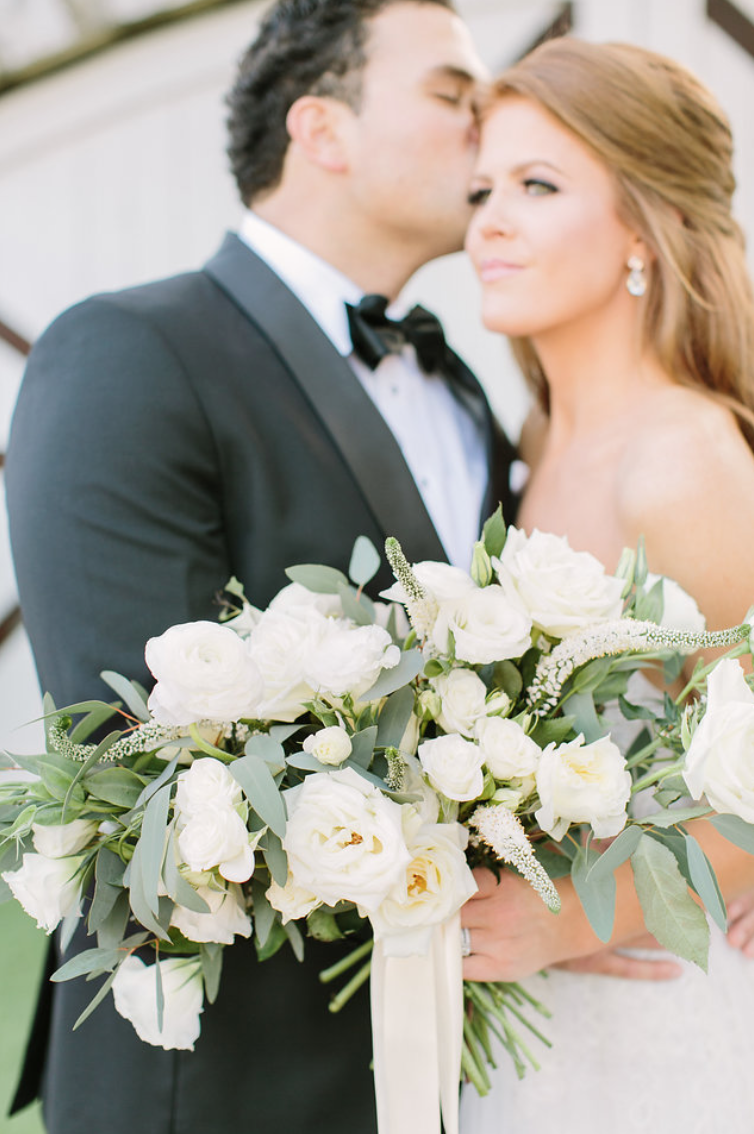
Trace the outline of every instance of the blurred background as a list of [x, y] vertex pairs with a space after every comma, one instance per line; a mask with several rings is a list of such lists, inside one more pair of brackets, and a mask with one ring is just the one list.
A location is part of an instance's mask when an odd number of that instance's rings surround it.
[[[0, 0], [0, 455], [5, 451], [9, 424], [29, 345], [61, 310], [92, 292], [123, 287], [198, 266], [214, 251], [224, 230], [237, 225], [240, 210], [226, 165], [223, 98], [239, 56], [252, 37], [268, 2], [261, 0]], [[737, 143], [738, 215], [748, 233], [754, 230], [754, 0], [574, 0], [457, 0], [457, 7], [470, 26], [484, 60], [497, 73], [546, 35], [570, 32], [587, 39], [631, 41], [671, 55], [694, 70], [717, 95], [731, 119]], [[428, 266], [412, 282], [411, 293], [442, 316], [453, 344], [476, 369], [508, 431], [516, 436], [526, 410], [526, 397], [503, 343], [479, 327], [477, 282], [461, 254]], [[31, 1134], [42, 1129], [36, 1110], [11, 1121], [3, 1117], [25, 1034], [43, 941], [28, 919], [7, 904], [0, 911], [0, 1129], [11, 1134]], [[40, 726], [20, 727], [40, 715], [40, 697], [17, 605], [2, 491], [0, 487], [0, 750], [33, 751], [39, 742]]]

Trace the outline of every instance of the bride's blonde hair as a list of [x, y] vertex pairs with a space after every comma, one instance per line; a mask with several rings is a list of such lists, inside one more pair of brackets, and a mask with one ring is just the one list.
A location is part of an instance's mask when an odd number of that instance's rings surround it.
[[[614, 176], [622, 219], [638, 232], [655, 258], [647, 267], [644, 334], [666, 371], [682, 384], [706, 390], [736, 413], [744, 435], [754, 450], [754, 391], [751, 368], [754, 358], [754, 301], [746, 266], [742, 231], [730, 212], [736, 182], [732, 170], [732, 139], [729, 123], [713, 96], [689, 71], [665, 57], [630, 44], [591, 44], [567, 37], [546, 42], [506, 72], [495, 82], [485, 114], [504, 98], [516, 95], [535, 101], [591, 149]], [[546, 380], [534, 348], [529, 339], [514, 339], [513, 349], [523, 373], [547, 406]]]

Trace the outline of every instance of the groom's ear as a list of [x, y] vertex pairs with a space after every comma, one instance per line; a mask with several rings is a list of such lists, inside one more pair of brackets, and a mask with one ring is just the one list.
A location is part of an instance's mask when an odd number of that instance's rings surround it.
[[347, 169], [346, 150], [343, 129], [345, 115], [354, 113], [343, 103], [330, 97], [305, 95], [295, 101], [290, 108], [286, 120], [286, 125], [291, 141], [308, 161], [322, 168], [335, 172], [342, 172]]

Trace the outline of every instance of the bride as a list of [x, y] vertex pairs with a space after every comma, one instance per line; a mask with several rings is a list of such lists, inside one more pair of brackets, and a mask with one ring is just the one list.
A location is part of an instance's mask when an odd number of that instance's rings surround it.
[[[644, 536], [650, 569], [676, 579], [696, 599], [711, 629], [738, 623], [754, 600], [754, 307], [745, 267], [742, 235], [730, 212], [733, 189], [730, 130], [712, 96], [682, 67], [640, 48], [556, 39], [539, 48], [498, 80], [483, 120], [481, 149], [471, 194], [476, 210], [466, 244], [483, 287], [483, 323], [513, 339], [515, 353], [538, 398], [539, 412], [525, 433], [532, 469], [518, 525], [566, 535], [574, 548], [591, 552], [613, 570], [623, 549]], [[479, 893], [463, 910], [473, 953], [464, 962], [467, 980], [521, 979], [554, 1012], [544, 1029], [554, 1046], [538, 1055], [543, 1068], [519, 1083], [503, 1052], [487, 1099], [465, 1090], [462, 1128], [470, 1134], [522, 1134], [552, 1128], [582, 1134], [643, 1132], [661, 1126], [672, 1133], [725, 1129], [727, 1134], [749, 1134], [754, 1110], [754, 966], [714, 928], [708, 976], [683, 962], [677, 979], [661, 983], [622, 980], [549, 967], [565, 961], [574, 969], [603, 947], [591, 930], [569, 880], [559, 882], [563, 911], [555, 918], [517, 874], [478, 872]], [[754, 883], [754, 859], [719, 837], [708, 822], [698, 819], [692, 828], [714, 865], [725, 899], [735, 899]], [[642, 945], [643, 922], [628, 863], [617, 871], [618, 901], [612, 948]]]

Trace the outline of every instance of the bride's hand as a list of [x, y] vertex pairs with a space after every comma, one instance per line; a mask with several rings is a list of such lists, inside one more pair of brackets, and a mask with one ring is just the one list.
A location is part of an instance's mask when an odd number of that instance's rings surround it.
[[748, 958], [754, 958], [754, 890], [749, 890], [728, 904], [728, 913], [729, 921], [727, 939], [729, 946], [738, 949]]
[[[623, 979], [649, 981], [665, 981], [678, 978], [683, 972], [682, 966], [676, 961], [668, 958], [664, 953], [656, 958], [640, 958], [629, 956], [617, 949], [605, 948], [593, 954], [556, 963], [553, 967], [571, 972], [613, 977]], [[632, 948], [653, 949], [660, 949], [654, 938], [648, 935], [630, 943]]]

